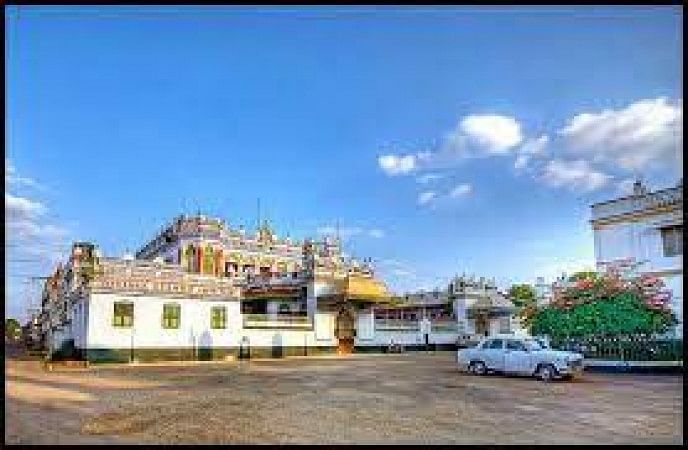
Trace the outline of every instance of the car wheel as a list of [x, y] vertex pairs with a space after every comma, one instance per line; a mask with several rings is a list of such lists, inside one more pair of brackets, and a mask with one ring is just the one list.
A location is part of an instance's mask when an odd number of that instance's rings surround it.
[[544, 382], [549, 382], [553, 380], [556, 374], [556, 370], [553, 366], [548, 364], [549, 365], [544, 365], [539, 368], [538, 373], [538, 377]]
[[484, 375], [487, 373], [487, 369], [485, 365], [482, 361], [478, 361], [471, 363], [471, 371], [473, 374], [480, 375]]

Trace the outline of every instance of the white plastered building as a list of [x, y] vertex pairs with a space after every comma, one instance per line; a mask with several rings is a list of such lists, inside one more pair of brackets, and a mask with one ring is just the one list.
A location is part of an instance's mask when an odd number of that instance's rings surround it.
[[667, 288], [672, 291], [672, 300], [671, 307], [679, 322], [673, 331], [678, 336], [683, 336], [683, 242], [682, 237], [683, 223], [682, 180], [674, 187], [650, 192], [640, 181], [636, 181], [631, 195], [591, 205], [592, 213], [591, 223], [594, 233], [595, 258], [598, 270], [603, 270], [609, 264], [625, 264], [638, 274], [650, 274], [662, 278]]

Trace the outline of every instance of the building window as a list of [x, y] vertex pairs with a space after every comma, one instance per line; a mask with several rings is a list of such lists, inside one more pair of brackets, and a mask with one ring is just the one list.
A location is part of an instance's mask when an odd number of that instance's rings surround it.
[[205, 274], [213, 274], [214, 268], [214, 256], [213, 247], [207, 246], [204, 252], [203, 257], [203, 268], [202, 272]]
[[132, 327], [133, 323], [134, 315], [134, 307], [133, 303], [116, 302], [114, 303], [113, 326], [115, 327], [128, 328]]
[[510, 318], [506, 317], [507, 318], [501, 318], [499, 321], [499, 329], [500, 334], [508, 334], [511, 332], [510, 325]]
[[180, 324], [180, 317], [181, 309], [179, 304], [164, 304], [163, 307], [162, 326], [166, 329], [178, 329]]
[[211, 308], [211, 329], [227, 329], [226, 320], [226, 306], [216, 306]]
[[663, 247], [663, 253], [665, 257], [670, 257], [680, 255], [682, 255], [682, 225], [666, 227], [660, 229]]

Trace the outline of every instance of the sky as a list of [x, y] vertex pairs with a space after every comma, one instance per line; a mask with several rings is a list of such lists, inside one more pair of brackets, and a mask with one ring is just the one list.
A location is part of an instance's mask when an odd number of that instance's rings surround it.
[[589, 222], [591, 204], [624, 195], [638, 176], [653, 189], [674, 186], [682, 175], [682, 36], [680, 7], [312, 7], [5, 7], [6, 140], [5, 145], [6, 315], [24, 317], [29, 304], [37, 305], [40, 285], [26, 277], [47, 276], [75, 240], [93, 240], [109, 257], [135, 251], [176, 215], [198, 211], [253, 230], [258, 216], [269, 220], [279, 236], [314, 237], [339, 229], [348, 255], [373, 258], [378, 274], [394, 292], [444, 287], [457, 272], [495, 278], [500, 287], [594, 267], [593, 237]]

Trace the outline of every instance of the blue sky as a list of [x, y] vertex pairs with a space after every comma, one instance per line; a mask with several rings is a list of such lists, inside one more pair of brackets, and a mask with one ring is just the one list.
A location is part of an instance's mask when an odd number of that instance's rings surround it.
[[279, 233], [301, 238], [326, 231], [339, 221], [349, 254], [373, 258], [386, 282], [397, 291], [445, 285], [451, 274], [464, 272], [496, 278], [502, 286], [592, 265], [594, 256], [588, 205], [623, 194], [637, 173], [653, 187], [672, 185], [682, 176], [682, 79], [681, 9], [677, 7], [443, 8], [317, 8], [7, 7], [6, 12], [6, 183], [7, 313], [20, 316], [33, 286], [23, 283], [25, 275], [46, 275], [72, 239], [93, 240], [110, 256], [134, 250], [176, 214], [198, 210], [253, 228], [258, 202]]

